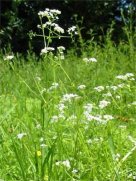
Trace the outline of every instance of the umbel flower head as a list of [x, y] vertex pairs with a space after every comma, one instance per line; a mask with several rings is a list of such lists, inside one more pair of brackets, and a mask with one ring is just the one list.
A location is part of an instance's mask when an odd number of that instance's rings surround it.
[[17, 136], [17, 138], [21, 140], [21, 139], [28, 134], [25, 133], [19, 133]]
[[12, 60], [14, 57], [14, 55], [8, 55], [4, 57], [4, 60]]
[[83, 58], [83, 61], [87, 63], [93, 62], [97, 62], [97, 59], [95, 58]]
[[51, 9], [47, 8], [43, 11], [39, 11], [38, 15], [41, 17], [53, 18], [53, 17], [58, 15], [61, 14], [61, 11], [55, 9], [49, 10]]
[[52, 47], [45, 47], [45, 48], [41, 50], [41, 55], [43, 54], [47, 54], [46, 53], [56, 50]]

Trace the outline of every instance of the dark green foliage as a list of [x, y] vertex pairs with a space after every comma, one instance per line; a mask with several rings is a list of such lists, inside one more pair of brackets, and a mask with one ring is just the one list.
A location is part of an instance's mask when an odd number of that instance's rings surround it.
[[[124, 10], [125, 17], [128, 17], [129, 14], [127, 5], [134, 7], [133, 8], [132, 12], [135, 12], [135, 1], [126, 0], [128, 1], [118, 0], [111, 1], [105, 0], [46, 0], [2, 0], [1, 4], [2, 8], [1, 17], [1, 32], [0, 30], [1, 47], [5, 47], [8, 43], [11, 44], [12, 50], [22, 52], [26, 51], [29, 47], [30, 43], [36, 52], [39, 52], [43, 46], [42, 40], [35, 38], [30, 42], [29, 36], [28, 34], [30, 30], [37, 31], [37, 25], [39, 21], [37, 13], [41, 10], [44, 10], [45, 8], [58, 9], [62, 11], [62, 15], [60, 17], [59, 24], [66, 29], [71, 26], [76, 24], [79, 20], [83, 19], [82, 23], [79, 24], [83, 28], [81, 32], [82, 36], [85, 40], [92, 39], [92, 35], [96, 41], [103, 41], [103, 38], [107, 31], [107, 30], [111, 25], [114, 20], [115, 24], [113, 28], [115, 28], [113, 35], [113, 40], [117, 43], [121, 36], [123, 39], [123, 33], [121, 29], [124, 24], [122, 20], [120, 20], [121, 15], [120, 8], [123, 8]], [[64, 40], [54, 42], [53, 46], [57, 46], [59, 44], [69, 47], [71, 42], [64, 39]], [[135, 13], [131, 13], [134, 21], [135, 19]], [[132, 24], [135, 25], [135, 20]], [[93, 36], [92, 34], [93, 29]]]

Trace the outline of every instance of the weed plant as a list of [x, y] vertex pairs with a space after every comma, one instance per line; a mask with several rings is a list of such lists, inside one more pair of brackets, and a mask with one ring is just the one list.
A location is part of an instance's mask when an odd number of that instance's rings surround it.
[[[59, 53], [52, 53], [53, 49], [49, 48], [49, 43], [44, 34], [44, 29], [42, 29], [45, 46], [41, 53], [41, 60], [37, 62], [34, 53], [28, 53], [27, 62], [21, 55], [0, 55], [0, 151], [0, 180], [3, 181], [118, 181], [132, 181], [136, 179], [136, 116], [136, 99], [135, 66], [136, 55], [130, 48], [129, 43], [120, 43], [117, 48], [108, 37], [103, 48], [91, 42], [89, 46], [82, 52], [82, 56], [78, 57], [69, 51], [64, 58], [64, 50], [61, 46]], [[51, 12], [47, 9], [45, 14]], [[41, 11], [40, 17], [43, 15]], [[46, 23], [50, 26], [52, 24]], [[51, 33], [49, 39], [51, 38]]]

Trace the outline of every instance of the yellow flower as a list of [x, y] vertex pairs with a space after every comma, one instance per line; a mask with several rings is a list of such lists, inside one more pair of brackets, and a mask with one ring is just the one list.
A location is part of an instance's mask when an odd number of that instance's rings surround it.
[[40, 157], [42, 155], [41, 151], [38, 150], [37, 152], [37, 156]]

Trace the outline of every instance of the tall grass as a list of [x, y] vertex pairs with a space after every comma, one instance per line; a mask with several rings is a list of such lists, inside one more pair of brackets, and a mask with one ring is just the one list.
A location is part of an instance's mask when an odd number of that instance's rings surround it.
[[[135, 110], [136, 104], [135, 63], [136, 55], [132, 49], [131, 41], [124, 43], [122, 42], [116, 47], [108, 36], [106, 38], [105, 45], [102, 47], [92, 42], [84, 48], [81, 56], [77, 56], [73, 53], [75, 50], [69, 51], [64, 60], [58, 59], [52, 54], [41, 58], [38, 62], [34, 53], [30, 52], [24, 57], [18, 54], [11, 60], [4, 60], [5, 55], [1, 53], [0, 56], [0, 150], [0, 180], [5, 181], [75, 181], [101, 181], [110, 180], [131, 181], [136, 179], [136, 134], [135, 130], [136, 126], [135, 119], [136, 121]], [[80, 39], [83, 44], [85, 43]]]
[[[0, 70], [0, 103], [1, 107], [0, 112], [0, 148], [1, 152], [0, 161], [0, 178], [3, 180], [13, 181], [18, 180], [22, 181], [63, 180], [122, 180], [134, 180], [136, 173], [136, 169], [135, 164], [136, 160], [135, 149], [136, 139], [135, 126], [135, 100], [136, 95], [135, 88], [135, 61], [136, 55], [133, 53], [133, 59], [130, 59], [129, 45], [125, 44], [120, 44], [117, 48], [112, 44], [107, 43], [104, 48], [90, 45], [84, 54], [87, 57], [77, 57], [71, 53], [66, 56], [64, 60], [55, 60], [52, 56], [41, 61], [37, 61], [34, 54], [28, 54], [27, 63], [22, 56], [15, 56], [13, 61], [4, 61], [1, 53]], [[83, 58], [95, 57], [98, 62], [84, 62]], [[102, 100], [106, 101], [109, 103], [101, 108]], [[123, 75], [120, 79], [115, 76]], [[126, 73], [133, 73], [132, 75]]]

